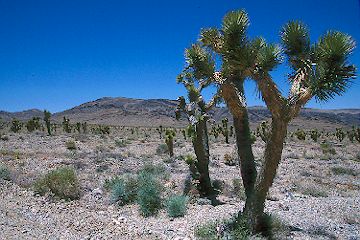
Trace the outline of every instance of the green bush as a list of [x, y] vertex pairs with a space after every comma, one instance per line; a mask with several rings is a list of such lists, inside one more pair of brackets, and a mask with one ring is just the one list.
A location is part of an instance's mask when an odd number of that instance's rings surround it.
[[156, 151], [156, 155], [157, 154], [159, 155], [164, 154], [169, 152], [167, 144], [161, 144], [157, 147]]
[[185, 215], [186, 213], [187, 207], [186, 205], [188, 200], [186, 196], [179, 195], [177, 196], [173, 196], [168, 199], [166, 203], [167, 212], [169, 217], [181, 217]]
[[333, 148], [331, 144], [327, 142], [324, 142], [320, 144], [320, 147], [323, 153], [323, 154], [327, 154], [334, 155], [336, 154], [336, 150]]
[[357, 176], [357, 175], [356, 171], [350, 168], [338, 167], [332, 167], [331, 170], [335, 175], [348, 175]]
[[74, 141], [70, 140], [66, 142], [65, 145], [68, 150], [76, 150], [77, 148], [76, 147], [76, 143]]
[[8, 168], [6, 166], [2, 165], [0, 165], [0, 179], [7, 180], [11, 180], [10, 176], [10, 172]]
[[195, 236], [200, 240], [217, 240], [219, 239], [217, 233], [216, 227], [218, 223], [216, 222], [210, 222], [197, 227], [196, 226], [195, 232]]
[[68, 200], [74, 200], [80, 198], [80, 189], [78, 180], [74, 169], [69, 167], [62, 167], [57, 169], [53, 170], [48, 173], [43, 177], [37, 180], [34, 185], [34, 189], [35, 193], [42, 195], [49, 193], [53, 195], [58, 198]]
[[115, 144], [116, 146], [121, 148], [125, 147], [130, 143], [126, 140], [122, 139], [117, 139], [116, 141], [115, 139]]
[[157, 165], [150, 163], [146, 163], [141, 169], [138, 173], [140, 174], [145, 173], [143, 174], [148, 174], [158, 176], [163, 176], [164, 178], [168, 177], [168, 172], [167, 174], [166, 168], [164, 164], [157, 164]]
[[10, 130], [15, 133], [19, 132], [22, 128], [23, 124], [17, 119], [13, 119], [11, 123], [11, 127]]
[[155, 215], [161, 207], [161, 186], [160, 184], [153, 174], [150, 174], [146, 172], [140, 172], [138, 176], [138, 181], [139, 185], [137, 195], [138, 193], [137, 200], [137, 201], [140, 207], [141, 214], [146, 217], [153, 215]]
[[122, 178], [116, 178], [116, 180], [113, 180], [113, 182], [110, 189], [111, 189], [111, 200], [112, 202], [116, 202], [120, 205], [124, 205], [135, 201], [137, 197], [138, 183], [137, 179], [134, 177], [129, 175]]

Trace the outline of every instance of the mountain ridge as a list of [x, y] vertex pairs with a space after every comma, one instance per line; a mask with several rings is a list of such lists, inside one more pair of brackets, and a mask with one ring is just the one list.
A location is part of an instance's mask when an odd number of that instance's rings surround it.
[[[65, 115], [71, 122], [86, 121], [93, 124], [100, 124], [129, 126], [144, 126], [148, 127], [161, 125], [178, 127], [186, 125], [186, 120], [177, 121], [175, 118], [175, 111], [177, 104], [177, 100], [165, 99], [144, 99], [120, 97], [104, 97], [84, 103], [66, 110], [59, 112], [53, 114], [53, 121], [60, 122]], [[298, 116], [291, 124], [292, 127], [305, 127], [310, 125], [316, 127], [332, 128], [338, 126], [343, 126], [360, 125], [360, 109], [330, 109], [330, 110], [311, 108], [303, 108]], [[0, 111], [0, 118], [9, 122], [12, 118], [16, 118], [22, 121], [25, 121], [34, 117], [43, 117], [43, 111], [36, 109], [31, 109], [18, 112], [12, 112]], [[271, 118], [270, 112], [264, 106], [252, 106], [248, 108], [250, 123], [256, 123]], [[216, 107], [211, 112], [214, 120], [218, 121], [227, 116], [231, 121], [231, 116], [226, 107]]]

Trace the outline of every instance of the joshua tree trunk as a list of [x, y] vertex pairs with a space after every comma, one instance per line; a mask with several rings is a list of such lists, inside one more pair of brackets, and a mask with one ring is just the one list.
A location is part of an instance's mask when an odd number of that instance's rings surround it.
[[199, 175], [200, 194], [211, 199], [215, 199], [215, 193], [210, 179], [209, 172], [209, 151], [208, 134], [207, 129], [206, 120], [202, 119], [196, 124], [196, 135], [193, 139], [193, 145], [197, 160], [195, 164], [200, 176]]
[[232, 84], [222, 84], [222, 95], [233, 117], [236, 140], [239, 160], [240, 162], [241, 174], [247, 198], [249, 198], [252, 194], [257, 174], [256, 169], [254, 157], [252, 150], [251, 141], [251, 134], [250, 130], [247, 110], [245, 104], [245, 97], [243, 94], [243, 86], [241, 85], [236, 87]]
[[280, 162], [283, 148], [284, 141], [287, 133], [287, 129], [288, 121], [282, 119], [285, 118], [276, 118], [272, 117], [271, 134], [269, 140], [266, 145], [264, 160], [263, 166], [261, 168], [258, 179], [256, 181], [254, 191], [252, 195], [247, 198], [245, 206], [244, 211], [243, 211], [248, 219], [249, 225], [253, 228], [253, 232], [264, 232], [263, 226], [264, 228], [263, 220], [265, 203], [266, 197], [275, 177], [278, 166]]

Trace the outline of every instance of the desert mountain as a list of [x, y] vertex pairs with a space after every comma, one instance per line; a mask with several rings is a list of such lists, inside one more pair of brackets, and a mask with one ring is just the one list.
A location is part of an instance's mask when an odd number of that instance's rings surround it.
[[[156, 127], [160, 125], [169, 126], [183, 126], [187, 123], [184, 121], [177, 121], [175, 118], [175, 112], [177, 101], [164, 99], [136, 99], [120, 97], [115, 98], [109, 97], [105, 97], [96, 100], [88, 102], [62, 112], [55, 113], [53, 119], [59, 123], [65, 115], [71, 122], [86, 121], [93, 124], [122, 125], [125, 126], [137, 126]], [[360, 125], [360, 109], [348, 109], [326, 110], [304, 108], [301, 112], [299, 117], [292, 122], [291, 128], [310, 128], [314, 127], [321, 128], [333, 128], [337, 126], [345, 126]], [[42, 111], [35, 109], [25, 111], [12, 113], [8, 112], [0, 111], [0, 118], [7, 121], [16, 118], [24, 121], [34, 117], [43, 117]], [[249, 117], [252, 123], [256, 123], [270, 118], [270, 114], [265, 107], [249, 107]], [[231, 118], [226, 108], [218, 107], [213, 110], [212, 114], [215, 121], [218, 121], [225, 117]]]

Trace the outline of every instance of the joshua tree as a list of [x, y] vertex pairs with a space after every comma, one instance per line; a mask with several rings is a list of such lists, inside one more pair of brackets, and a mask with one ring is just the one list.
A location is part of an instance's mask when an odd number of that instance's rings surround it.
[[158, 129], [157, 127], [156, 129], [159, 134], [161, 140], [162, 139], [163, 127], [161, 124]]
[[87, 122], [83, 122], [82, 125], [82, 129], [84, 134], [88, 133], [87, 132]]
[[[203, 71], [207, 72], [207, 71], [211, 72], [215, 69], [201, 69], [201, 71], [191, 71], [193, 70], [192, 66], [200, 60], [196, 58], [196, 49], [190, 48], [185, 50], [185, 56], [187, 60], [187, 65], [183, 71], [178, 77], [177, 82], [183, 84], [187, 90], [189, 96], [187, 96], [189, 103], [186, 103], [185, 97], [179, 97], [179, 102], [176, 113], [177, 120], [178, 120], [183, 112], [188, 119], [189, 125], [187, 129], [188, 134], [192, 141], [193, 147], [196, 155], [196, 159], [192, 165], [196, 169], [199, 182], [199, 191], [201, 195], [209, 198], [215, 205], [216, 201], [216, 195], [210, 179], [209, 170], [209, 145], [207, 123], [209, 117], [208, 112], [216, 103], [218, 99], [217, 95], [208, 103], [206, 103], [201, 94], [202, 90], [210, 84], [210, 82], [203, 73]], [[210, 62], [210, 58], [204, 60]]]
[[29, 132], [33, 132], [35, 130], [39, 130], [41, 126], [40, 125], [40, 118], [38, 117], [34, 117], [26, 123], [26, 127]]
[[176, 135], [176, 134], [175, 130], [171, 129], [166, 129], [165, 134], [165, 142], [168, 148], [169, 153], [170, 157], [173, 157], [174, 155], [173, 149], [174, 143], [173, 144], [174, 138]]
[[11, 131], [15, 133], [19, 132], [22, 128], [23, 125], [18, 119], [14, 118], [11, 123], [12, 124], [10, 128]]
[[71, 130], [70, 120], [64, 116], [63, 118], [63, 122], [62, 124], [64, 132], [69, 133], [71, 133], [72, 128]]
[[256, 132], [256, 136], [260, 137], [264, 143], [267, 143], [268, 140], [270, 135], [269, 123], [267, 121], [263, 121], [257, 128]]
[[[253, 232], [263, 232], [265, 199], [272, 184], [280, 161], [289, 122], [298, 115], [300, 110], [310, 99], [315, 98], [320, 101], [328, 100], [344, 93], [351, 79], [355, 77], [355, 66], [348, 64], [347, 60], [356, 45], [351, 37], [341, 32], [329, 31], [315, 43], [311, 44], [308, 30], [302, 22], [292, 21], [285, 25], [281, 32], [281, 40], [282, 48], [275, 44], [267, 44], [263, 38], [248, 39], [246, 32], [249, 22], [246, 12], [242, 10], [230, 12], [224, 17], [221, 29], [206, 29], [201, 32], [200, 43], [194, 45], [197, 50], [196, 58], [201, 59], [193, 68], [200, 71], [204, 69], [216, 69], [210, 61], [211, 68], [204, 67], [204, 63], [209, 65], [209, 61], [201, 60], [207, 57], [218, 57], [222, 65], [219, 72], [210, 72], [205, 73], [218, 87], [233, 117], [242, 177], [246, 196], [246, 202], [242, 214], [247, 220]], [[254, 80], [261, 95], [271, 114], [271, 123], [269, 139], [266, 144], [263, 163], [259, 171], [255, 167], [255, 163], [251, 147], [249, 123], [243, 84], [246, 77]], [[270, 73], [283, 59], [283, 54], [292, 70], [289, 79], [291, 85], [289, 94], [286, 98], [279, 90]]]
[[49, 111], [45, 110], [44, 110], [44, 119], [48, 133], [50, 136], [51, 134], [51, 122], [50, 124], [51, 113]]
[[304, 141], [306, 138], [306, 133], [305, 131], [301, 129], [298, 129], [294, 132], [295, 136], [299, 139], [297, 140], [301, 140]]
[[316, 142], [318, 141], [318, 139], [321, 135], [321, 133], [316, 129], [312, 129], [310, 132], [310, 136], [313, 141]]
[[75, 126], [75, 127], [79, 134], [81, 133], [81, 123], [79, 122], [77, 122]]
[[336, 128], [336, 130], [335, 135], [337, 139], [341, 142], [342, 142], [346, 135], [344, 131], [343, 132], [342, 128]]
[[221, 132], [225, 138], [225, 141], [228, 145], [229, 143], [229, 133], [228, 122], [228, 118], [224, 118], [223, 120], [222, 118], [222, 123]]

